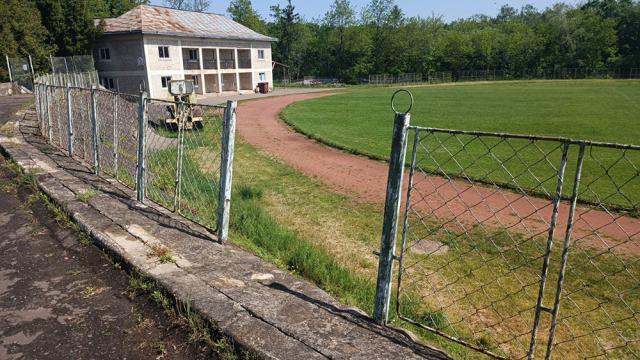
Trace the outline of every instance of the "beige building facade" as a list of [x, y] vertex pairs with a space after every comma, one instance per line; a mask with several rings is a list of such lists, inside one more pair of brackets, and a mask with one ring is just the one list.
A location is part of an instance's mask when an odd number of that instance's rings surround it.
[[243, 93], [253, 92], [263, 83], [270, 89], [273, 85], [271, 43], [276, 40], [257, 33], [221, 15], [183, 11], [154, 6], [141, 5], [117, 18], [100, 20], [96, 23], [103, 28], [102, 36], [96, 41], [94, 52], [95, 62], [102, 86], [127, 93], [137, 93], [142, 89], [146, 90], [152, 98], [164, 99], [169, 97], [168, 84], [170, 80], [186, 79], [194, 81], [196, 94], [214, 94]]

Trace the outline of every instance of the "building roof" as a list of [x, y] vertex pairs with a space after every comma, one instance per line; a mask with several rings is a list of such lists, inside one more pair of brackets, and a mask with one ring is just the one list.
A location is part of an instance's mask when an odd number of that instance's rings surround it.
[[145, 5], [140, 5], [116, 18], [98, 19], [95, 23], [104, 23], [103, 34], [137, 33], [206, 38], [263, 41], [276, 41], [276, 39], [258, 33], [224, 16], [217, 14], [186, 11], [157, 6]]

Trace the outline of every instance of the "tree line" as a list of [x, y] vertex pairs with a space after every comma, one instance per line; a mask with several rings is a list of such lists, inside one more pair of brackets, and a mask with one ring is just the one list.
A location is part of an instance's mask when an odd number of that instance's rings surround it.
[[472, 69], [500, 69], [514, 77], [539, 70], [566, 68], [640, 67], [640, 2], [631, 0], [591, 0], [578, 6], [558, 3], [541, 11], [530, 5], [517, 9], [505, 4], [496, 16], [479, 15], [446, 23], [441, 16], [421, 17], [407, 14], [392, 0], [372, 0], [362, 9], [355, 9], [349, 0], [335, 0], [324, 16], [318, 19], [305, 20], [297, 13], [291, 0], [283, 7], [273, 5], [269, 19], [262, 19], [253, 8], [250, 0], [233, 0], [228, 10], [233, 19], [255, 30], [279, 38], [273, 48], [274, 60], [286, 64], [293, 78], [297, 78], [307, 75], [334, 77], [346, 82], [357, 82], [371, 74], [427, 73], [435, 71], [458, 71]]
[[[94, 19], [118, 16], [139, 4], [148, 3], [148, 0], [1, 0], [0, 5], [0, 48], [3, 54], [12, 57], [21, 57], [32, 56], [34, 68], [38, 71], [48, 71], [50, 67], [49, 56], [66, 56], [91, 54], [93, 43], [100, 32], [100, 28], [95, 26]], [[0, 81], [8, 81], [8, 76], [5, 66], [0, 68]]]
[[[501, 69], [515, 76], [527, 72], [557, 68], [576, 68], [627, 67], [640, 66], [640, 0], [589, 0], [577, 6], [559, 3], [543, 10], [529, 5], [518, 9], [505, 4], [496, 16], [479, 15], [448, 22], [439, 16], [421, 17], [407, 14], [392, 0], [371, 0], [363, 9], [356, 9], [349, 0], [335, 0], [320, 18], [306, 19], [299, 14], [291, 0], [283, 6], [272, 5], [268, 18], [262, 18], [252, 5], [251, 0], [232, 0], [227, 10], [232, 19], [256, 31], [279, 39], [273, 45], [273, 60], [288, 66], [289, 75], [295, 79], [306, 75], [334, 77], [345, 82], [357, 82], [369, 74], [428, 73], [434, 71], [459, 71], [469, 69]], [[100, 28], [95, 26], [93, 19], [118, 16], [139, 4], [146, 4], [149, 0], [3, 0], [0, 4], [0, 49], [10, 56], [32, 55], [36, 70], [47, 69], [49, 55], [60, 56], [90, 54], [93, 42], [100, 33]], [[201, 11], [207, 8], [209, 0], [165, 0], [168, 6]], [[0, 77], [6, 79], [6, 72], [3, 68]]]

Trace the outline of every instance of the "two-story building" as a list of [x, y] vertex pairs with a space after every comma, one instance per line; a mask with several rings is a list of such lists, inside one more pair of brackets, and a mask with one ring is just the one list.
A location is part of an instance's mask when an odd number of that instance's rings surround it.
[[196, 94], [213, 94], [253, 92], [260, 82], [273, 85], [271, 44], [275, 39], [258, 33], [221, 15], [179, 10], [156, 6], [140, 5], [116, 18], [95, 20], [103, 31], [94, 48], [95, 62], [102, 86], [128, 93], [136, 93], [142, 88], [146, 89], [152, 98], [165, 98], [169, 96], [168, 84], [171, 79], [189, 79], [194, 81]]

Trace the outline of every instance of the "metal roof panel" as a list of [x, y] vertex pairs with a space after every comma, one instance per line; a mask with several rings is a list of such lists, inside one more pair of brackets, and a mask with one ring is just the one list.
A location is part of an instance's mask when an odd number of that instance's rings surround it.
[[139, 5], [117, 18], [101, 19], [104, 24], [103, 34], [134, 32], [139, 32], [153, 34], [164, 34], [168, 35], [224, 39], [266, 41], [275, 41], [276, 39], [258, 33], [224, 16], [218, 14], [194, 12], [149, 5]]

